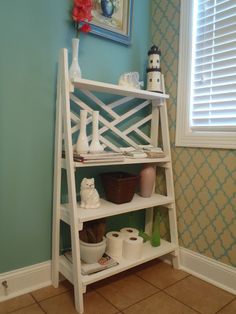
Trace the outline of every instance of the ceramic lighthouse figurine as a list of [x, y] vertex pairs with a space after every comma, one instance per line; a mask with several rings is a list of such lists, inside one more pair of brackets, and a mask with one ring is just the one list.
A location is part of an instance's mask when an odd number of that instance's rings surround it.
[[159, 92], [161, 93], [163, 92], [162, 85], [162, 77], [160, 65], [160, 60], [161, 52], [159, 48], [157, 46], [153, 45], [148, 52], [148, 59], [147, 78], [147, 90], [155, 92]]

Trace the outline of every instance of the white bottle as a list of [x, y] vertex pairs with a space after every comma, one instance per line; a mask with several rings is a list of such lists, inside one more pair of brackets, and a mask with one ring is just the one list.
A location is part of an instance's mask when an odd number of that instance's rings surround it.
[[99, 117], [99, 111], [93, 111], [92, 120], [93, 118], [93, 124], [92, 137], [92, 141], [90, 145], [89, 150], [91, 153], [96, 152], [102, 152], [104, 149], [102, 145], [100, 144], [99, 137], [99, 123], [98, 125]]
[[89, 147], [88, 140], [86, 132], [87, 116], [87, 110], [81, 110], [80, 113], [80, 131], [78, 139], [76, 145], [76, 151], [78, 154], [82, 153], [86, 153], [89, 151]]
[[69, 76], [70, 80], [75, 82], [81, 79], [81, 70], [78, 61], [79, 43], [79, 39], [77, 38], [73, 38], [72, 41], [72, 61], [71, 65], [69, 69]]

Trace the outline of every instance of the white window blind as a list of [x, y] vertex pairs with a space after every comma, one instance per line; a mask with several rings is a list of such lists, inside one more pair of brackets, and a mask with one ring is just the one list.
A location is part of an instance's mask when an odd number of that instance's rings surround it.
[[231, 131], [236, 129], [236, 0], [199, 0], [194, 2], [193, 47], [192, 78], [190, 104], [190, 127], [192, 130], [221, 131]]

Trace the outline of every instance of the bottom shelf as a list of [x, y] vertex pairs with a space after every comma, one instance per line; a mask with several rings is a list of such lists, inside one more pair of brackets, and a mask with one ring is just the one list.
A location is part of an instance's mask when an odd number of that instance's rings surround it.
[[[175, 244], [171, 243], [161, 239], [161, 245], [158, 247], [152, 247], [150, 242], [145, 243], [142, 256], [140, 259], [133, 261], [122, 258], [116, 259], [119, 264], [115, 266], [101, 271], [90, 275], [82, 275], [82, 282], [84, 286], [85, 286], [108, 277], [116, 274], [138, 265], [172, 252], [179, 247]], [[73, 284], [72, 264], [62, 255], [61, 257], [60, 255], [59, 270], [63, 276], [68, 279]]]

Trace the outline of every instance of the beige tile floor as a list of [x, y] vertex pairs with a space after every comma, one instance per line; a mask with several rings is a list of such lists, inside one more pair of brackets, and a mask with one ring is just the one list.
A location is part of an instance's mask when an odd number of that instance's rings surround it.
[[[182, 271], [174, 269], [168, 265], [156, 260], [131, 270], [109, 278], [88, 287], [87, 292], [84, 296], [85, 308], [85, 314], [111, 314], [115, 313], [132, 314], [195, 314], [193, 313], [211, 314], [215, 313], [222, 314], [236, 314], [236, 296], [229, 293], [188, 274]], [[56, 289], [50, 286], [16, 298], [0, 303], [0, 314], [12, 313], [19, 314], [40, 314], [44, 313], [53, 314], [77, 314], [74, 308], [73, 291], [73, 286], [67, 281], [62, 281], [58, 289]]]

